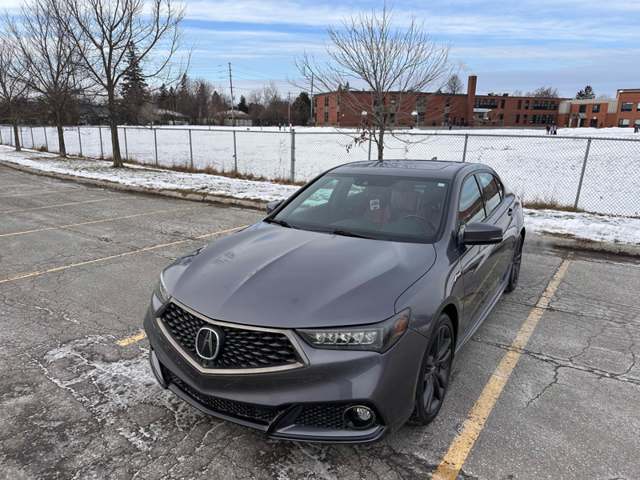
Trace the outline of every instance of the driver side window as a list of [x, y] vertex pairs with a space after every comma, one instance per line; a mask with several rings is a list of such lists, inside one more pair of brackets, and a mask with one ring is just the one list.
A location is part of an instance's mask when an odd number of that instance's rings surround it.
[[464, 225], [469, 223], [480, 222], [485, 218], [485, 213], [481, 193], [474, 175], [470, 175], [464, 182], [461, 191], [459, 208], [458, 209], [458, 217], [461, 224]]

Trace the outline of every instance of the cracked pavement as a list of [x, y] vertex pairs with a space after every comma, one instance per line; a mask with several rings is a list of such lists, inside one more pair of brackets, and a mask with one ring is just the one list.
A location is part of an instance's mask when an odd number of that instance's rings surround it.
[[[361, 446], [338, 446], [272, 441], [249, 429], [206, 417], [157, 386], [147, 364], [148, 345], [144, 340], [121, 348], [115, 342], [139, 331], [150, 293], [161, 269], [167, 262], [204, 244], [196, 236], [253, 222], [261, 217], [260, 212], [87, 187], [0, 167], [0, 330], [0, 479], [87, 479], [96, 478], [131, 479], [223, 478], [258, 479], [369, 479], [430, 478], [516, 334], [566, 253], [542, 245], [526, 246], [520, 288], [504, 298], [456, 359], [450, 391], [440, 416], [428, 427], [407, 426], [376, 444]], [[574, 254], [567, 273], [541, 319], [459, 476], [465, 479], [640, 479], [640, 414], [640, 264], [621, 257]], [[185, 243], [5, 283], [1, 281], [14, 276], [180, 240]], [[3, 237], [10, 233], [123, 217], [147, 212], [141, 216]]]

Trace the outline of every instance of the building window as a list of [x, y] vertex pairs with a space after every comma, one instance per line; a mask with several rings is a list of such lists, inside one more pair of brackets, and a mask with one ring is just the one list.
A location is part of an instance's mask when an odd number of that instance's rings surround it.
[[637, 105], [637, 111], [639, 111], [640, 113], [640, 101]]
[[523, 116], [523, 123], [525, 123], [526, 124], [528, 119], [528, 115], [526, 114], [524, 115]]
[[524, 109], [529, 109], [529, 100], [526, 100], [524, 105]]
[[633, 108], [633, 103], [629, 102], [624, 102], [626, 103], [622, 103], [621, 110], [623, 112], [631, 112]]
[[517, 114], [515, 118], [515, 123], [518, 124], [520, 123], [520, 114]]
[[324, 99], [324, 106], [327, 107], [329, 106], [329, 96], [325, 96]]
[[600, 104], [593, 104], [592, 107], [592, 113], [599, 113], [600, 111]]
[[587, 105], [583, 104], [579, 106], [579, 112], [582, 113], [586, 113], [586, 106]]
[[517, 107], [519, 110], [522, 109], [522, 100], [518, 100], [518, 105]]
[[503, 109], [505, 108], [505, 103], [506, 103], [504, 99], [502, 99], [500, 104], [500, 108]]
[[502, 121], [504, 120], [504, 115], [505, 114], [501, 113], [499, 115], [499, 120]]
[[325, 124], [329, 122], [329, 112], [325, 110], [324, 115], [324, 122]]
[[628, 127], [630, 124], [630, 120], [628, 119], [620, 119], [619, 122], [619, 127]]

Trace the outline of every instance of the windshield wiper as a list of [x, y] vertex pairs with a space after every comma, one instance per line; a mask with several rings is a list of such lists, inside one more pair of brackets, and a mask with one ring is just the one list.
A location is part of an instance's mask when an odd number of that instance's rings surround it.
[[281, 226], [287, 228], [295, 228], [287, 222], [283, 220], [272, 218], [268, 218], [264, 220], [267, 223], [273, 223]]
[[352, 237], [357, 238], [372, 239], [372, 237], [345, 230], [340, 229], [336, 229], [328, 232], [328, 233], [336, 235]]

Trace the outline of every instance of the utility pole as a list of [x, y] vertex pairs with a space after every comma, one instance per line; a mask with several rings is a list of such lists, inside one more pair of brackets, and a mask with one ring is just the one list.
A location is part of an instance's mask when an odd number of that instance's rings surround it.
[[231, 62], [228, 63], [229, 71], [229, 76], [231, 99], [231, 114], [232, 118], [233, 140], [233, 147], [234, 151], [233, 155], [234, 161], [234, 172], [238, 172], [237, 157], [237, 145], [236, 141], [235, 120], [235, 105], [234, 107], [235, 101], [233, 91], [232, 75]]
[[310, 123], [313, 127], [315, 125], [314, 118], [314, 75], [312, 72], [311, 79], [310, 100], [311, 100], [310, 111]]

